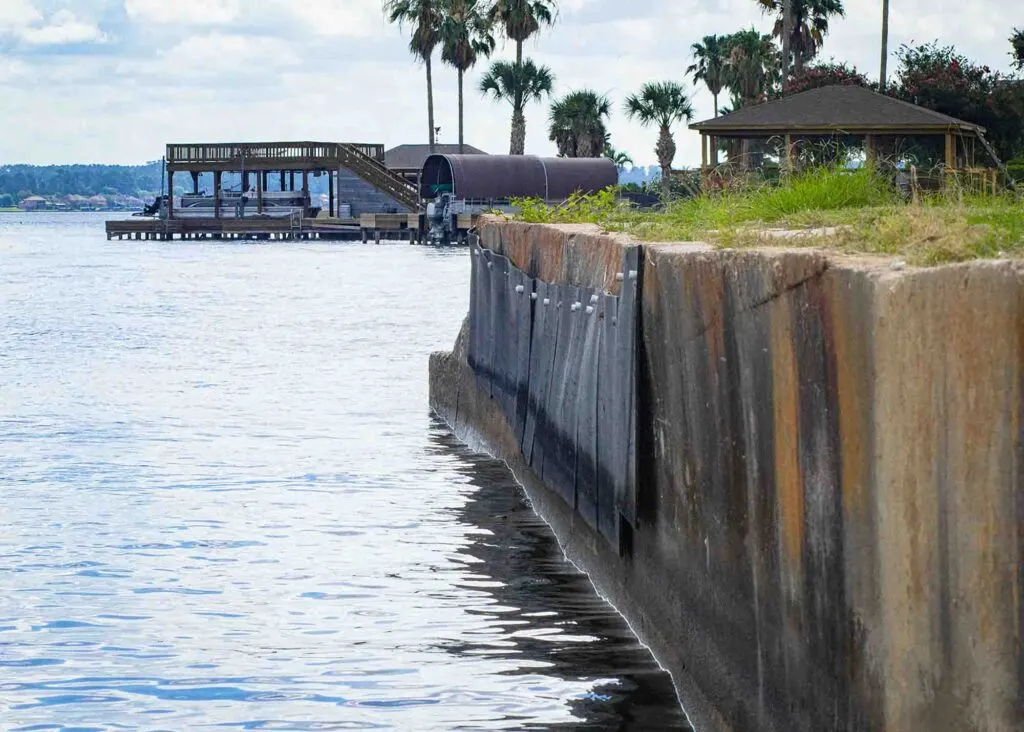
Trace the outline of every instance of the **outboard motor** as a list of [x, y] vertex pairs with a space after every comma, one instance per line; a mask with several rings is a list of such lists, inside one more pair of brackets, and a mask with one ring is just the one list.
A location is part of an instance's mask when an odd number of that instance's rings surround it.
[[426, 226], [431, 244], [438, 246], [446, 246], [452, 243], [453, 235], [457, 235], [455, 224], [455, 215], [453, 211], [453, 201], [450, 193], [442, 193], [435, 201], [427, 204], [426, 217]]

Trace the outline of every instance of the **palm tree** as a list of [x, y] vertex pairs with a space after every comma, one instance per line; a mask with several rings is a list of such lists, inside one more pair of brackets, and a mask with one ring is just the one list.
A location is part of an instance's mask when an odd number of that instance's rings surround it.
[[539, 31], [542, 25], [553, 26], [557, 13], [557, 7], [554, 0], [495, 0], [489, 11], [489, 18], [494, 24], [502, 27], [507, 38], [516, 43], [516, 63], [522, 63], [523, 57], [522, 51], [524, 42], [530, 37]]
[[436, 142], [434, 116], [432, 76], [432, 58], [433, 52], [439, 41], [440, 14], [437, 0], [386, 0], [384, 7], [389, 22], [401, 25], [408, 23], [412, 26], [413, 30], [409, 45], [410, 52], [419, 60], [423, 62], [426, 70], [429, 143], [432, 149]]
[[491, 94], [494, 99], [508, 101], [513, 107], [511, 127], [510, 155], [524, 155], [525, 145], [526, 121], [522, 110], [526, 102], [542, 100], [543, 96], [551, 94], [554, 78], [548, 66], [536, 66], [532, 60], [528, 59], [522, 62], [495, 61], [480, 83], [480, 91], [485, 95]]
[[683, 86], [675, 82], [652, 82], [644, 85], [641, 89], [639, 95], [631, 95], [626, 99], [625, 112], [630, 119], [638, 119], [643, 126], [657, 125], [660, 134], [655, 150], [662, 171], [662, 191], [663, 201], [668, 201], [670, 190], [671, 167], [676, 151], [676, 145], [671, 130], [672, 125], [680, 121], [690, 121], [693, 116], [693, 108]]
[[480, 0], [442, 0], [442, 16], [439, 32], [442, 49], [442, 60], [457, 70], [458, 86], [459, 149], [461, 154], [464, 150], [464, 76], [466, 71], [474, 66], [480, 56], [488, 57], [495, 47], [495, 41], [491, 31], [491, 26]]
[[774, 85], [779, 69], [779, 56], [771, 37], [752, 28], [734, 34], [727, 39], [729, 53], [726, 63], [726, 85], [732, 93], [734, 100], [733, 109], [738, 108], [735, 102], [738, 98], [741, 106], [746, 106], [757, 101], [760, 96], [769, 92]]
[[590, 90], [580, 90], [568, 94], [552, 104], [549, 116], [549, 139], [556, 143], [559, 155], [565, 157], [601, 157], [607, 133], [604, 121], [610, 116], [611, 104], [607, 97]]
[[888, 39], [889, 33], [889, 0], [883, 0], [882, 36], [881, 41], [881, 60], [879, 80], [879, 90], [884, 93], [886, 87], [887, 77]]
[[606, 139], [603, 154], [604, 157], [610, 160], [615, 164], [617, 168], [633, 167], [634, 162], [630, 155], [624, 151], [618, 150], [610, 143], [610, 134]]
[[700, 43], [694, 43], [691, 47], [695, 63], [687, 68], [686, 73], [692, 75], [695, 83], [704, 82], [708, 89], [713, 95], [715, 117], [719, 116], [718, 97], [725, 83], [726, 77], [726, 65], [730, 49], [727, 44], [728, 36], [723, 36], [712, 35], [704, 37]]
[[[829, 30], [829, 17], [835, 16], [845, 17], [845, 10], [842, 0], [757, 0], [765, 12], [779, 14], [772, 35], [782, 39], [785, 57], [782, 62], [783, 69], [788, 70], [791, 56], [793, 63], [793, 72], [799, 74], [807, 61], [812, 60], [817, 54]], [[792, 7], [791, 14], [786, 15], [783, 4], [788, 1]], [[789, 39], [789, 49], [785, 48], [787, 34]]]

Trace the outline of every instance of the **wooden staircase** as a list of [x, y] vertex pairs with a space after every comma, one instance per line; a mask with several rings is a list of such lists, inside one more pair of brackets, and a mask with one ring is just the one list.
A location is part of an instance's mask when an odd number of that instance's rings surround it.
[[372, 186], [400, 203], [411, 211], [418, 211], [420, 203], [420, 199], [416, 187], [400, 176], [387, 169], [383, 163], [366, 155], [355, 147], [347, 144], [340, 144], [338, 148], [339, 158], [342, 165]]

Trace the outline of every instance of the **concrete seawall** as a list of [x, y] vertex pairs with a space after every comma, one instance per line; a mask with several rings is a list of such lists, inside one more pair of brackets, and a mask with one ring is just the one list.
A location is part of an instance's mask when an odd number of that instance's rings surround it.
[[[1024, 267], [1014, 262], [983, 262], [932, 269], [893, 271], [885, 261], [838, 258], [807, 250], [714, 251], [699, 245], [644, 245], [636, 387], [636, 522], [627, 551], [612, 545], [525, 461], [514, 428], [468, 364], [468, 325], [452, 353], [431, 357], [431, 405], [462, 439], [506, 460], [571, 557], [630, 622], [675, 680], [685, 707], [699, 730], [1018, 730], [1024, 728], [1024, 656], [1021, 651], [1024, 492], [1021, 471], [1024, 460]], [[480, 231], [481, 244], [539, 281], [616, 293], [624, 254], [634, 242], [587, 227], [549, 227], [491, 222]]]

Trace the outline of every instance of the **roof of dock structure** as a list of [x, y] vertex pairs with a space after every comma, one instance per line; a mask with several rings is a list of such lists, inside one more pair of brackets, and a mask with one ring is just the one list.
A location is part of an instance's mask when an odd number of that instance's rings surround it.
[[459, 144], [436, 144], [432, 146], [428, 144], [402, 144], [385, 151], [384, 156], [385, 165], [389, 168], [395, 170], [412, 170], [419, 171], [426, 160], [431, 154], [452, 154], [487, 155], [486, 152], [470, 145], [464, 145], [461, 153]]
[[354, 158], [365, 159], [383, 165], [384, 149], [382, 144], [303, 141], [285, 142], [256, 142], [174, 143], [166, 145], [166, 159], [169, 170], [199, 171], [204, 172], [220, 170], [237, 171], [243, 167], [248, 170], [314, 170], [347, 166]]
[[835, 134], [846, 133], [903, 135], [936, 134], [950, 131], [973, 134], [985, 131], [980, 126], [857, 86], [837, 85], [818, 88], [761, 104], [741, 108], [732, 113], [689, 125], [690, 129], [721, 136], [752, 137], [790, 132], [804, 134]]

